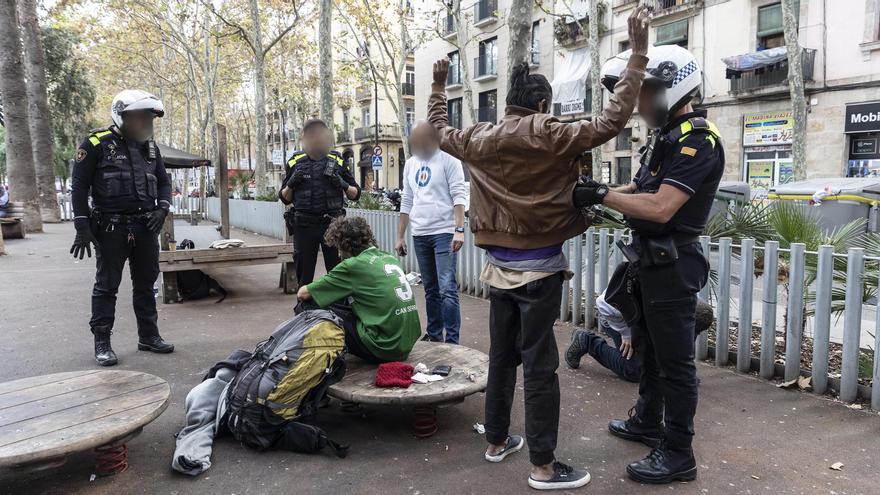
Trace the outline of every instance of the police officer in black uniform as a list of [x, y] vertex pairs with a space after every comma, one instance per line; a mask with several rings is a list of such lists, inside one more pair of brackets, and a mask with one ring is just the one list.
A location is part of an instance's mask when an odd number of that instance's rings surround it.
[[361, 191], [349, 170], [345, 167], [341, 156], [331, 150], [331, 133], [326, 123], [319, 119], [309, 119], [303, 126], [303, 151], [294, 153], [287, 163], [287, 171], [279, 196], [284, 204], [292, 204], [293, 208], [284, 216], [293, 232], [294, 252], [297, 280], [300, 286], [313, 282], [319, 247], [322, 252], [327, 272], [340, 262], [337, 249], [324, 243], [324, 235], [329, 224], [334, 218], [344, 215], [344, 198], [357, 201]]
[[[108, 128], [94, 132], [82, 143], [76, 154], [71, 187], [76, 235], [70, 251], [75, 258], [83, 259], [84, 253], [91, 257], [91, 244], [95, 245], [97, 271], [92, 296], [91, 330], [94, 335], [95, 359], [100, 366], [111, 366], [117, 364], [117, 357], [111, 346], [110, 337], [114, 325], [116, 298], [125, 262], [129, 262], [133, 288], [133, 303], [138, 329], [138, 350], [169, 354], [175, 347], [162, 339], [158, 331], [156, 303], [153, 288], [159, 274], [158, 257], [158, 236], [170, 208], [171, 185], [157, 146], [152, 140], [154, 119], [164, 114], [163, 104], [155, 96], [139, 90], [125, 90], [116, 95], [112, 103], [111, 113], [114, 124]], [[89, 194], [94, 208], [89, 208]]]
[[[639, 101], [639, 113], [655, 131], [642, 156], [641, 166], [633, 183], [613, 190], [602, 184], [591, 182], [575, 187], [574, 202], [577, 207], [603, 204], [624, 214], [633, 232], [633, 243], [625, 250], [636, 265], [629, 275], [636, 280], [633, 295], [639, 315], [632, 339], [644, 358], [639, 390], [639, 400], [629, 419], [611, 421], [609, 431], [620, 438], [642, 442], [654, 448], [647, 457], [628, 466], [627, 471], [631, 478], [644, 483], [663, 483], [696, 479], [697, 471], [692, 446], [697, 398], [694, 335], [697, 294], [707, 281], [710, 266], [697, 240], [707, 221], [712, 202], [724, 170], [724, 153], [717, 128], [707, 120], [705, 111], [695, 111], [690, 102], [701, 93], [701, 71], [695, 59], [686, 49], [673, 45], [652, 48]], [[612, 86], [629, 56], [627, 51], [608, 62], [603, 70], [604, 84]]]

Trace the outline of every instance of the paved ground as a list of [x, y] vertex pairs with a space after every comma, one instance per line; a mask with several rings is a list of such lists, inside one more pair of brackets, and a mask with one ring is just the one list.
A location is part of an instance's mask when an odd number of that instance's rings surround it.
[[[122, 368], [156, 373], [171, 383], [172, 402], [167, 411], [130, 444], [131, 470], [119, 476], [89, 482], [93, 457], [84, 453], [60, 468], [40, 473], [0, 473], [0, 494], [121, 494], [184, 494], [343, 493], [372, 494], [527, 493], [527, 456], [521, 453], [496, 466], [481, 460], [484, 442], [470, 427], [482, 418], [482, 399], [479, 395], [440, 412], [440, 432], [429, 440], [415, 439], [409, 431], [410, 412], [391, 408], [368, 408], [364, 417], [345, 414], [336, 407], [322, 410], [323, 425], [332, 436], [353, 446], [347, 460], [326, 455], [307, 456], [282, 452], [254, 453], [225, 438], [216, 442], [212, 469], [195, 479], [174, 474], [169, 469], [175, 434], [182, 426], [184, 397], [208, 367], [237, 347], [249, 348], [289, 315], [294, 301], [277, 290], [278, 268], [271, 266], [226, 270], [213, 273], [232, 293], [219, 306], [208, 300], [160, 307], [160, 325], [165, 337], [177, 344], [177, 352], [162, 356], [137, 352], [127, 279], [122, 284], [114, 343]], [[642, 487], [624, 478], [625, 463], [645, 455], [647, 448], [610, 437], [606, 430], [607, 420], [625, 414], [637, 390], [586, 360], [580, 371], [561, 369], [562, 407], [558, 458], [591, 469], [593, 482], [578, 493], [783, 494], [880, 494], [880, 418], [874, 413], [859, 411], [807, 394], [780, 390], [764, 381], [707, 365], [698, 366], [702, 382], [696, 445], [700, 473], [697, 482], [661, 487]], [[10, 255], [0, 259], [0, 378], [7, 380], [53, 372], [94, 368], [87, 324], [93, 261], [73, 262], [68, 254], [72, 225], [47, 225], [47, 232], [21, 241], [6, 241]], [[488, 303], [482, 300], [462, 297], [464, 344], [487, 351]], [[516, 397], [513, 428], [523, 428], [522, 398]], [[557, 340], [567, 342], [572, 328], [557, 326]], [[845, 464], [841, 472], [828, 469], [835, 461]]]

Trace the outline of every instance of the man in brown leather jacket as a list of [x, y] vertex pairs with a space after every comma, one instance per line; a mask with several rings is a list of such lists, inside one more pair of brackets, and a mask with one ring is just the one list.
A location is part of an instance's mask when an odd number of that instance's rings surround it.
[[484, 457], [495, 463], [523, 447], [523, 437], [508, 434], [518, 364], [523, 364], [526, 417], [525, 427], [532, 466], [528, 485], [540, 489], [568, 489], [583, 486], [591, 480], [588, 472], [554, 461], [559, 417], [558, 351], [552, 328], [559, 311], [563, 280], [572, 276], [561, 248], [564, 241], [585, 231], [586, 219], [573, 207], [572, 194], [579, 172], [573, 158], [615, 137], [627, 123], [637, 100], [647, 61], [648, 23], [646, 8], [637, 7], [629, 19], [629, 32], [633, 53], [606, 107], [590, 121], [562, 123], [548, 113], [552, 104], [552, 90], [544, 75], [530, 75], [527, 63], [519, 64], [512, 72], [505, 114], [498, 124], [478, 123], [464, 130], [449, 127], [445, 86], [449, 60], [435, 62], [427, 119], [441, 132], [441, 149], [462, 161], [471, 173], [470, 225], [477, 245], [487, 250], [488, 260], [480, 279], [490, 284], [490, 360], [485, 409], [486, 434], [489, 445]]

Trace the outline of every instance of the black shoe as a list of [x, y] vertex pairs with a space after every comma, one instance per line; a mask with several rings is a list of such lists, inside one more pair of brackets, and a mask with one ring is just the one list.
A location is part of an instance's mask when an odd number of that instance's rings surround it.
[[139, 339], [138, 346], [138, 350], [144, 351], [148, 351], [156, 353], [171, 353], [174, 349], [174, 345], [166, 342], [159, 336], [157, 335], [152, 337], [144, 338]]
[[650, 447], [655, 448], [660, 445], [665, 435], [665, 431], [662, 425], [658, 424], [649, 424], [642, 421], [634, 412], [635, 408], [631, 408], [629, 414], [629, 419], [625, 420], [613, 420], [609, 422], [608, 428], [611, 434], [617, 437], [627, 440], [640, 442]]
[[586, 329], [576, 329], [572, 335], [571, 342], [565, 354], [565, 361], [569, 368], [574, 369], [578, 369], [582, 356], [588, 353], [590, 340], [596, 335]]
[[697, 469], [692, 449], [675, 450], [671, 449], [664, 443], [660, 447], [653, 449], [646, 458], [632, 463], [627, 466], [627, 472], [631, 479], [642, 483], [657, 484], [664, 484], [676, 481], [691, 481], [697, 478]]
[[110, 338], [112, 331], [108, 328], [93, 328], [92, 331], [94, 335], [94, 349], [96, 362], [101, 366], [112, 366], [117, 364], [118, 360], [116, 355], [111, 346], [111, 342]]
[[584, 469], [575, 468], [556, 461], [553, 463], [554, 475], [548, 480], [536, 480], [530, 476], [528, 480], [529, 486], [535, 489], [542, 490], [569, 489], [578, 488], [584, 486], [590, 482], [591, 477], [588, 471]]
[[427, 334], [425, 334], [420, 340], [424, 342], [441, 342], [441, 340], [433, 337]]

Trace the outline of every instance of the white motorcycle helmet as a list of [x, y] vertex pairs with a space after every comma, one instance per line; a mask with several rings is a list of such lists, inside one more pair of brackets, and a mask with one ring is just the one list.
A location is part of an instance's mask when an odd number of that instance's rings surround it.
[[[667, 123], [670, 116], [694, 99], [700, 97], [702, 90], [702, 71], [694, 56], [686, 49], [676, 45], [664, 45], [649, 48], [647, 56], [649, 60], [645, 72], [644, 84], [652, 84], [664, 90], [659, 91], [654, 105], [657, 123], [661, 127]], [[626, 67], [632, 50], [627, 50], [606, 61], [601, 70], [601, 82], [606, 89], [612, 91]]]
[[157, 97], [150, 93], [139, 90], [123, 90], [114, 97], [111, 106], [111, 117], [116, 126], [121, 128], [123, 123], [122, 114], [129, 111], [142, 110], [151, 110], [156, 116], [160, 117], [164, 116], [164, 107], [162, 102]]

